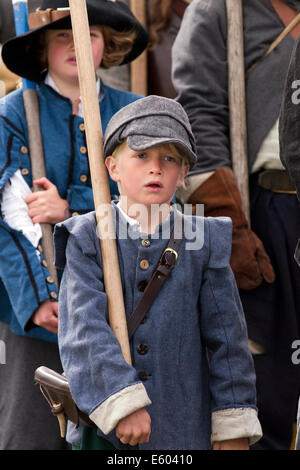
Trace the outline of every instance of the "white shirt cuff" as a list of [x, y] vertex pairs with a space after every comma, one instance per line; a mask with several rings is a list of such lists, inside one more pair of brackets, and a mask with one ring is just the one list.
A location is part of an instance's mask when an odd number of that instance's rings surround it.
[[1, 208], [3, 216], [3, 220], [12, 228], [22, 232], [24, 236], [28, 239], [35, 248], [37, 247], [42, 236], [42, 232], [40, 224], [37, 223], [33, 224], [28, 212], [28, 207], [24, 199], [32, 193], [28, 185], [19, 170], [17, 170], [5, 185], [2, 192], [2, 199]]
[[242, 438], [249, 438], [249, 444], [252, 445], [262, 437], [262, 431], [260, 423], [258, 419], [256, 410], [252, 408], [233, 408], [229, 409], [221, 410], [212, 413], [212, 433], [211, 442]]
[[151, 404], [149, 397], [143, 384], [140, 383], [126, 387], [119, 392], [109, 397], [89, 415], [90, 418], [105, 435], [109, 434], [116, 426], [121, 419], [138, 410]]

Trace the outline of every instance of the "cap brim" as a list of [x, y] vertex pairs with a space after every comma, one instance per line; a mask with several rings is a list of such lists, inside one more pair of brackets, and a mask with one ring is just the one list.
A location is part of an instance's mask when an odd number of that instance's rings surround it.
[[192, 167], [195, 163], [197, 159], [196, 155], [189, 148], [185, 143], [178, 139], [161, 137], [151, 137], [143, 135], [129, 135], [127, 138], [127, 143], [130, 148], [135, 151], [139, 151], [146, 150], [152, 147], [169, 144], [172, 144], [184, 154], [182, 155], [187, 157], [190, 167]]

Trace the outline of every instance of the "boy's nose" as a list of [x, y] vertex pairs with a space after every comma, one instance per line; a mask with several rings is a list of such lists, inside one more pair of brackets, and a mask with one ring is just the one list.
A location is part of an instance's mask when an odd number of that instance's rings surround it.
[[152, 162], [150, 169], [150, 174], [161, 174], [161, 167], [160, 162]]

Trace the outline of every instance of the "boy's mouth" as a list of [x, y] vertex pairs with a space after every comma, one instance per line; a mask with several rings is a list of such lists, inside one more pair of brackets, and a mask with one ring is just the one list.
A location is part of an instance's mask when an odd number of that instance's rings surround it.
[[161, 182], [157, 181], [153, 181], [151, 182], [147, 184], [146, 183], [146, 188], [152, 190], [152, 191], [156, 191], [160, 190], [163, 186]]

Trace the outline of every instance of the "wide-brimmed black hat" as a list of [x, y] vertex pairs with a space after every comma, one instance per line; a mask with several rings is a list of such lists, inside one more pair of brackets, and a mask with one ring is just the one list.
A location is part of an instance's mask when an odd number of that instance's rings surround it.
[[[5, 64], [9, 70], [22, 77], [38, 83], [41, 81], [41, 66], [34, 50], [31, 46], [38, 37], [41, 32], [46, 29], [71, 29], [71, 23], [70, 10], [68, 10], [69, 4], [68, 0], [41, 0], [41, 7], [29, 16], [29, 21], [30, 31], [10, 39], [3, 44], [2, 51], [2, 57]], [[88, 16], [90, 25], [106, 25], [111, 27], [120, 32], [130, 31], [135, 28], [137, 34], [132, 49], [125, 57], [121, 65], [130, 62], [140, 55], [146, 47], [148, 42], [148, 35], [146, 31], [127, 6], [120, 1], [114, 0], [86, 0]]]

